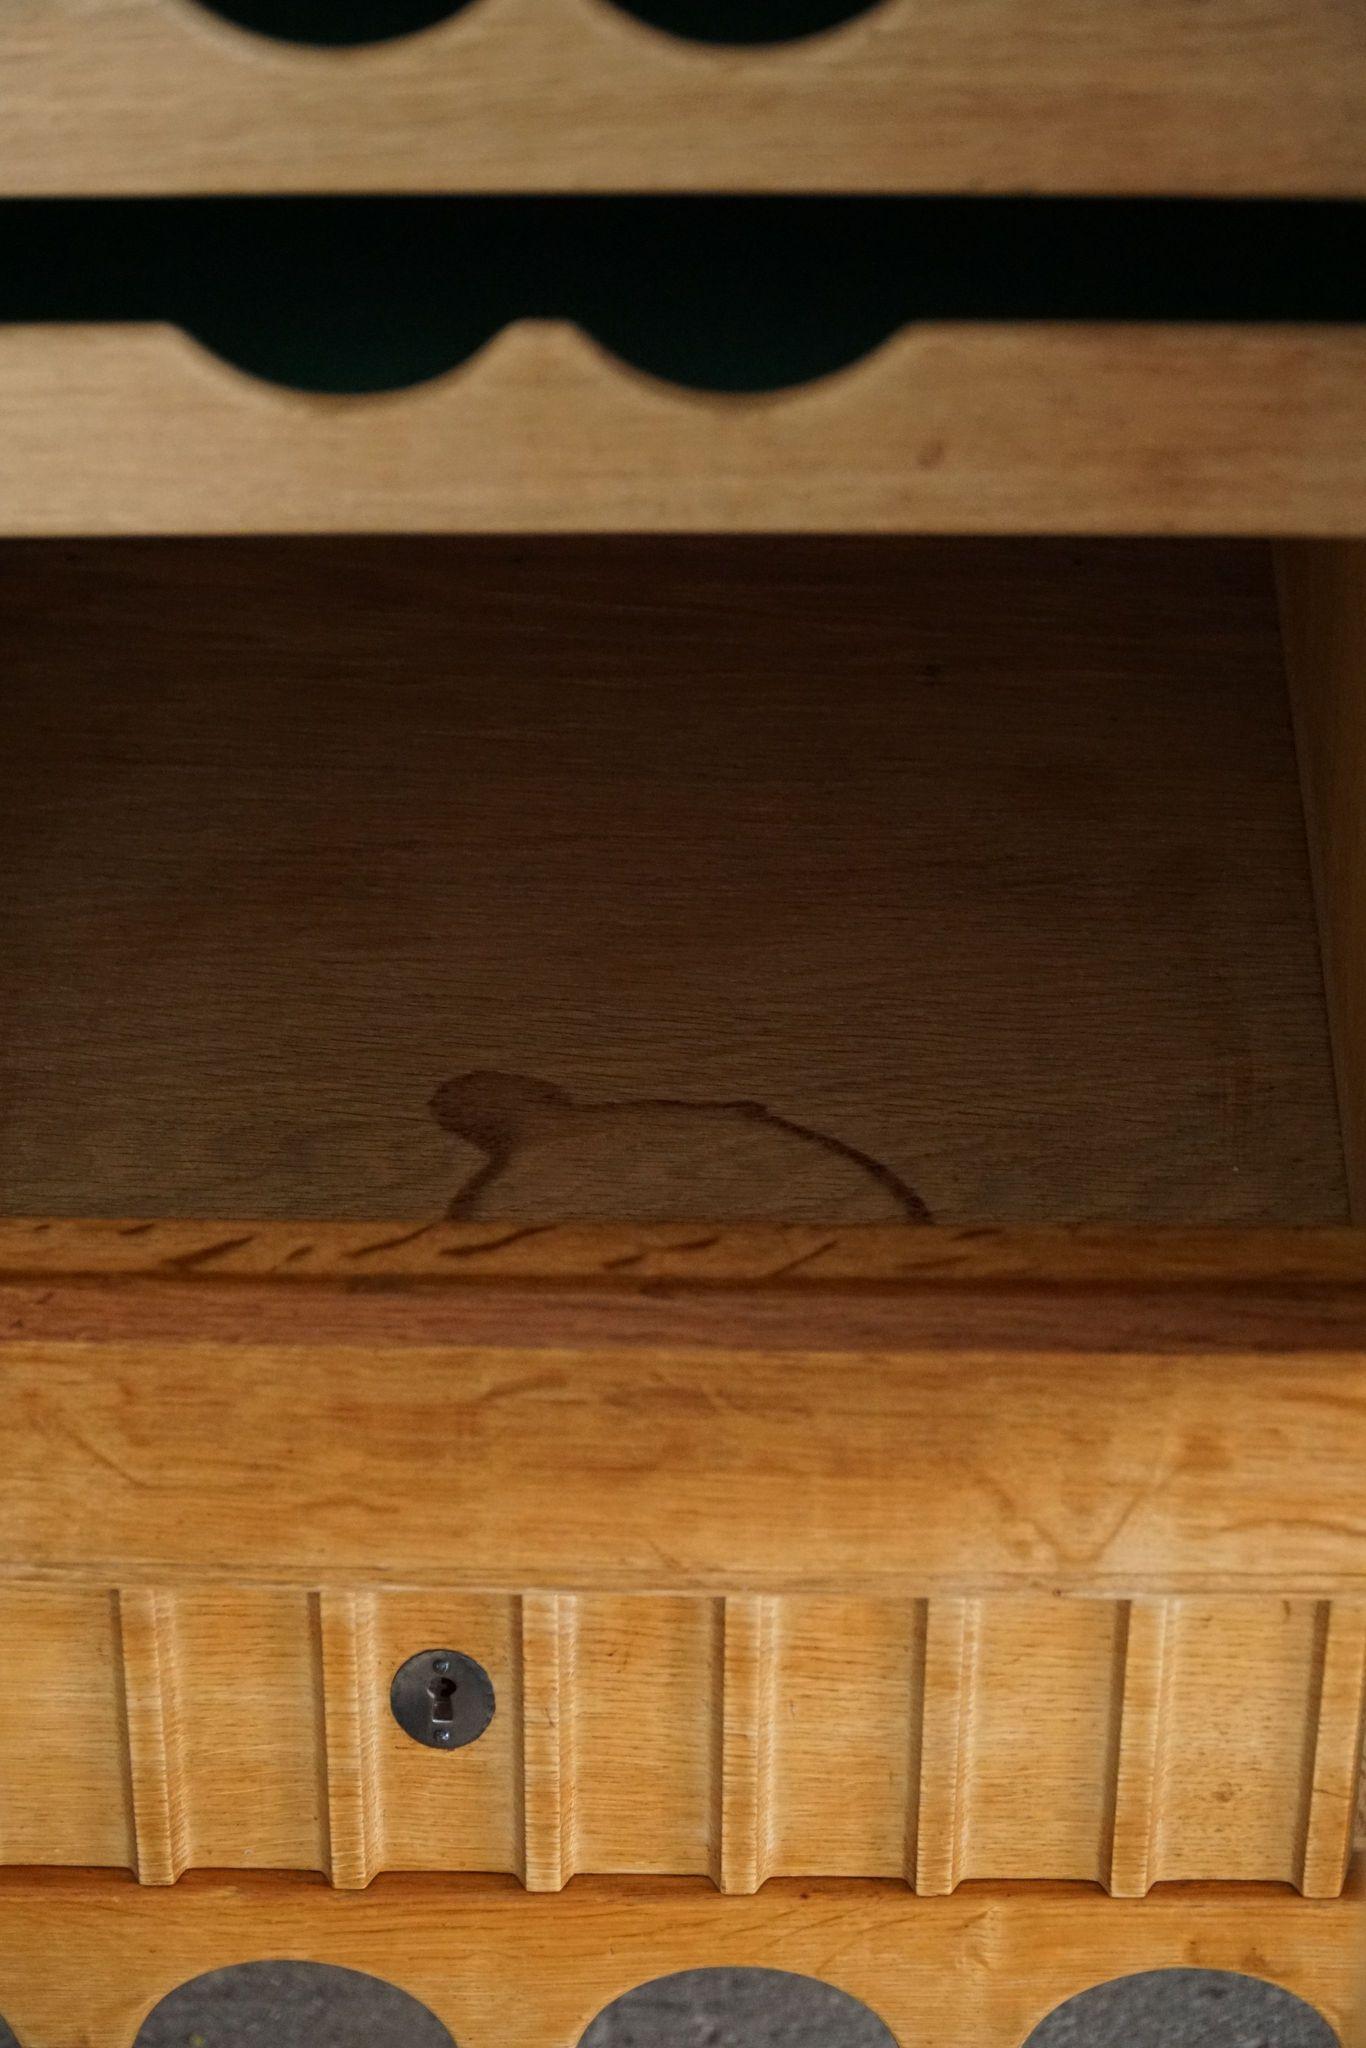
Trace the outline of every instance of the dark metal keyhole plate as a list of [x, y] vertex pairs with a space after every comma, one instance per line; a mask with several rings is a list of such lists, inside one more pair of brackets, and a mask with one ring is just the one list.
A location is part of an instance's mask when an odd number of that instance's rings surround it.
[[493, 1685], [486, 1670], [472, 1658], [452, 1650], [434, 1649], [421, 1651], [403, 1663], [393, 1677], [390, 1694], [391, 1710], [400, 1727], [413, 1739], [431, 1748], [453, 1750], [475, 1742], [486, 1730], [494, 1715], [496, 1703]]

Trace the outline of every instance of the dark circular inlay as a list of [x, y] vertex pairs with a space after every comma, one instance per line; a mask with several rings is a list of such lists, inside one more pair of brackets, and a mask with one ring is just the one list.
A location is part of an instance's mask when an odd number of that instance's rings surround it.
[[400, 1727], [414, 1740], [435, 1749], [454, 1750], [475, 1742], [485, 1731], [495, 1715], [495, 1690], [486, 1670], [472, 1658], [451, 1649], [428, 1649], [413, 1655], [400, 1666], [391, 1683], [390, 1707]]

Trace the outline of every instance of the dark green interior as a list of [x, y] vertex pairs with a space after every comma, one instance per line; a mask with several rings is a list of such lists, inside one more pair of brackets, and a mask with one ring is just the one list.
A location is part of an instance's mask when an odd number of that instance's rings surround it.
[[518, 318], [567, 318], [644, 371], [699, 389], [760, 392], [805, 382], [855, 360], [907, 324], [926, 320], [1335, 322], [1366, 320], [1366, 205], [1355, 203], [752, 197], [268, 198], [238, 200], [18, 201], [0, 205], [0, 321], [173, 321], [239, 367], [287, 385], [339, 393], [406, 386], [453, 367]]
[[[383, 40], [415, 32], [463, 10], [470, 0], [204, 0], [219, 13], [243, 27], [276, 38], [323, 45], [355, 44]], [[796, 39], [828, 29], [862, 12], [870, 0], [618, 0], [619, 5], [651, 25], [684, 38], [721, 44], [762, 44]]]

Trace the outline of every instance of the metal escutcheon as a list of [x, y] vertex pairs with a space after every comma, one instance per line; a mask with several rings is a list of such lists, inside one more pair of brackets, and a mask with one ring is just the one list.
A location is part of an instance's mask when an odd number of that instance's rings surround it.
[[492, 1681], [483, 1666], [463, 1653], [447, 1649], [430, 1649], [418, 1653], [403, 1662], [391, 1680], [390, 1708], [399, 1725], [413, 1740], [435, 1749], [453, 1750], [473, 1743], [485, 1732], [494, 1715], [496, 1703]]

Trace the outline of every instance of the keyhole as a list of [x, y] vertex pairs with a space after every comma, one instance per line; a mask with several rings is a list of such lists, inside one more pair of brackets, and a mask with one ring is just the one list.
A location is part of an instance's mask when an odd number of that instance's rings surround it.
[[457, 1681], [448, 1676], [436, 1675], [429, 1680], [427, 1690], [432, 1703], [432, 1719], [437, 1722], [448, 1723], [454, 1719], [453, 1701], [458, 1689]]
[[397, 1723], [411, 1739], [431, 1749], [452, 1753], [479, 1739], [496, 1713], [494, 1687], [486, 1670], [474, 1659], [454, 1649], [430, 1648], [408, 1658], [395, 1672], [390, 1687], [390, 1706]]

